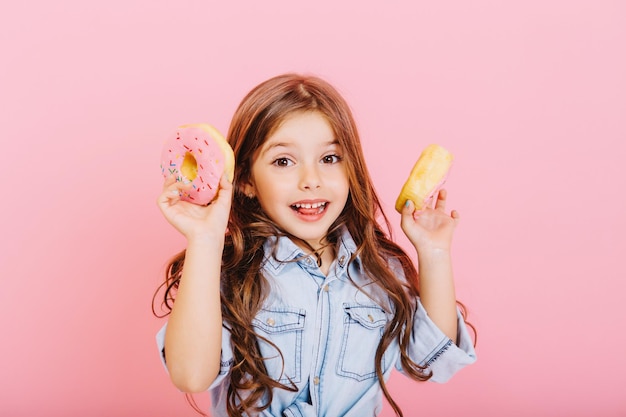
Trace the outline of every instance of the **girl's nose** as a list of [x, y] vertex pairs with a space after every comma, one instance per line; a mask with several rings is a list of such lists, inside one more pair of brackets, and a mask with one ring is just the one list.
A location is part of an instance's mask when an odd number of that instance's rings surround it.
[[304, 190], [310, 190], [319, 188], [321, 185], [321, 178], [318, 170], [316, 166], [302, 166], [300, 174], [300, 188]]

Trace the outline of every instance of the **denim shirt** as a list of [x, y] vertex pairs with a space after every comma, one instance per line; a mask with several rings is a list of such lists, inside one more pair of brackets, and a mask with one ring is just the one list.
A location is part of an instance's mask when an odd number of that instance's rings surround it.
[[[259, 343], [268, 373], [274, 379], [289, 385], [291, 380], [298, 389], [297, 393], [275, 388], [271, 406], [260, 415], [290, 417], [335, 416], [355, 417], [376, 416], [381, 412], [383, 395], [375, 371], [375, 353], [385, 326], [391, 318], [392, 310], [384, 292], [365, 275], [358, 258], [349, 264], [350, 257], [356, 250], [356, 245], [346, 229], [342, 234], [336, 259], [325, 276], [318, 267], [314, 258], [306, 254], [287, 237], [279, 237], [276, 258], [271, 255], [271, 241], [266, 242], [266, 260], [262, 269], [272, 289], [253, 322], [256, 333], [272, 341], [280, 350], [284, 359], [284, 366], [280, 355], [273, 347], [259, 339]], [[458, 328], [457, 345], [438, 329], [428, 316], [420, 302], [416, 299], [416, 311], [409, 351], [411, 359], [432, 371], [431, 381], [444, 382], [460, 369], [476, 361], [476, 355], [466, 326], [458, 311]], [[230, 333], [223, 327], [220, 372], [210, 388], [212, 416], [227, 416], [226, 406], [230, 367], [233, 363]], [[384, 353], [382, 367], [385, 381], [395, 367], [402, 373], [399, 345], [396, 339]], [[163, 351], [166, 325], [158, 333], [157, 342], [165, 366]], [[399, 266], [393, 270], [403, 279], [403, 271]]]

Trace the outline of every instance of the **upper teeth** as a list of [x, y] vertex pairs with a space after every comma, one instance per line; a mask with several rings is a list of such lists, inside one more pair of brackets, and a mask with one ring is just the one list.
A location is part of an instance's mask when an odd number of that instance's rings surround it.
[[323, 206], [327, 203], [318, 202], [320, 203], [303, 203], [305, 204], [298, 203], [294, 204], [294, 207], [299, 208], [311, 209], [312, 208], [318, 208]]

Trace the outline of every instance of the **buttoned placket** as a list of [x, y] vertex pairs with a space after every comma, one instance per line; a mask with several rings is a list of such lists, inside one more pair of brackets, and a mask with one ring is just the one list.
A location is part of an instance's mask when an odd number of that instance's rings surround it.
[[299, 262], [302, 267], [316, 283], [318, 288], [317, 295], [317, 302], [315, 312], [315, 340], [311, 341], [314, 343], [314, 359], [311, 363], [311, 368], [309, 372], [309, 389], [312, 402], [316, 409], [319, 409], [319, 397], [320, 373], [321, 367], [317, 364], [323, 364], [324, 347], [328, 337], [328, 325], [326, 321], [329, 319], [326, 311], [328, 307], [327, 304], [327, 299], [324, 295], [328, 291], [327, 277], [323, 275], [312, 255], [308, 256]]
[[332, 283], [337, 280], [344, 272], [348, 257], [342, 253], [333, 263], [329, 269], [329, 276], [324, 276], [314, 260], [309, 256], [304, 261], [305, 269], [316, 281], [323, 280], [319, 286], [315, 319], [315, 326], [317, 338], [315, 345], [314, 360], [311, 364], [312, 368], [309, 374], [309, 386], [312, 402], [316, 410], [321, 410], [320, 402], [322, 394], [323, 382], [321, 377], [325, 363], [326, 349], [330, 332], [331, 304], [330, 300]]

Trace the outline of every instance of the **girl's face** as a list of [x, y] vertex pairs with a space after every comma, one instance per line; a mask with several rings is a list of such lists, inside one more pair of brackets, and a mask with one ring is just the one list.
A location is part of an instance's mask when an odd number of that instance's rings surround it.
[[337, 141], [330, 125], [318, 111], [295, 112], [288, 116], [278, 128], [265, 141], [256, 155], [251, 168], [251, 183], [244, 188], [246, 194], [255, 196], [266, 214], [285, 231], [307, 242], [315, 249], [320, 247], [330, 227], [342, 212], [349, 194], [349, 181], [343, 157], [343, 150]]

